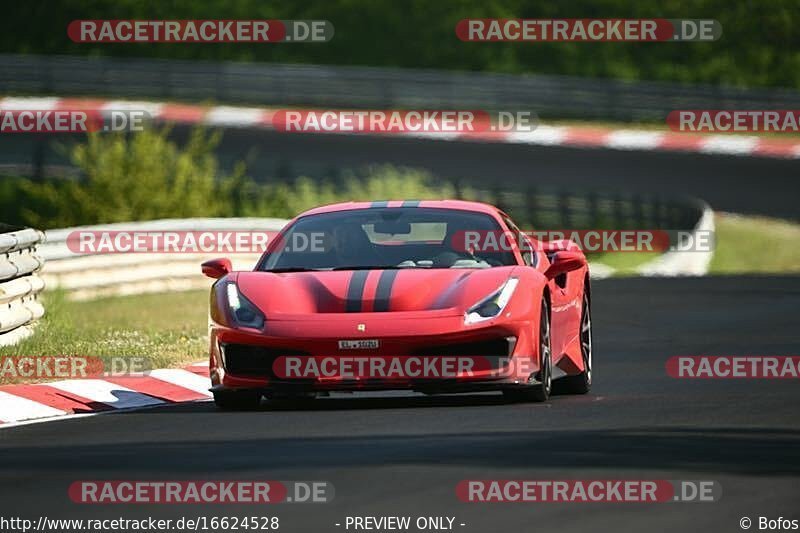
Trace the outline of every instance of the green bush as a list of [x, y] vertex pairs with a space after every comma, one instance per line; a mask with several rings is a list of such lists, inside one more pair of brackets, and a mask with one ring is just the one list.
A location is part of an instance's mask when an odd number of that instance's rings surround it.
[[22, 207], [21, 215], [25, 223], [41, 228], [175, 217], [206, 216], [223, 216], [231, 214], [230, 194], [226, 194], [234, 183], [243, 180], [241, 167], [234, 175], [216, 178], [219, 171], [213, 150], [219, 141], [219, 134], [208, 135], [201, 129], [194, 129], [185, 147], [181, 148], [168, 139], [169, 129], [147, 130], [134, 135], [114, 134], [90, 134], [85, 143], [77, 144], [70, 153], [73, 163], [82, 171], [84, 178], [76, 180], [49, 180], [42, 182], [23, 180], [17, 185], [32, 207]]

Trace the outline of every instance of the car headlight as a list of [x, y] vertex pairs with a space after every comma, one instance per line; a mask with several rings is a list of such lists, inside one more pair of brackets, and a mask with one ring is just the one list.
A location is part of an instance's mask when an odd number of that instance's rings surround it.
[[499, 315], [510, 301], [512, 295], [518, 284], [518, 278], [509, 278], [500, 288], [468, 309], [465, 315], [465, 324], [472, 324], [493, 318]]
[[257, 307], [240, 293], [235, 283], [229, 282], [226, 287], [228, 304], [232, 315], [237, 324], [241, 326], [261, 329], [264, 325], [265, 317]]

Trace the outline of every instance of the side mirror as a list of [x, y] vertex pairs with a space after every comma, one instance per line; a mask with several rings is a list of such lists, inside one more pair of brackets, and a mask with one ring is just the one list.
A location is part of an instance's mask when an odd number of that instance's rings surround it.
[[586, 259], [582, 252], [578, 251], [558, 251], [554, 256], [549, 267], [545, 272], [545, 276], [550, 280], [561, 274], [579, 269], [586, 265]]
[[230, 260], [226, 258], [220, 258], [207, 261], [201, 264], [203, 274], [213, 279], [218, 279], [226, 275], [232, 271], [232, 265]]

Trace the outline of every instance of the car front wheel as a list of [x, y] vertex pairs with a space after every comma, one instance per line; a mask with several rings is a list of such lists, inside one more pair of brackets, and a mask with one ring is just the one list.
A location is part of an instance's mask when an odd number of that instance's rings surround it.
[[517, 402], [522, 401], [543, 402], [549, 399], [553, 384], [552, 377], [552, 357], [550, 327], [550, 315], [548, 303], [543, 297], [541, 305], [540, 325], [538, 338], [539, 344], [540, 371], [530, 376], [528, 385], [523, 387], [503, 390], [504, 396], [511, 401]]

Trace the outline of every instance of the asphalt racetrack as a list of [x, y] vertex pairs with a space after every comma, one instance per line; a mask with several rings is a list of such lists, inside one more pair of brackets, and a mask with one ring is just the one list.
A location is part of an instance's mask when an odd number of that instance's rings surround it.
[[[4, 516], [70, 518], [271, 515], [280, 517], [280, 531], [326, 532], [345, 531], [346, 516], [453, 516], [456, 531], [491, 533], [506, 531], [740, 531], [739, 519], [748, 516], [758, 531], [758, 516], [800, 518], [800, 390], [798, 380], [675, 380], [665, 374], [665, 360], [672, 355], [716, 354], [798, 355], [797, 312], [800, 307], [800, 278], [733, 277], [729, 278], [603, 280], [594, 283], [595, 385], [591, 394], [577, 397], [558, 396], [545, 404], [508, 404], [493, 394], [438, 397], [396, 395], [324, 398], [304, 409], [264, 405], [259, 412], [222, 413], [209, 402], [9, 428], [0, 431], [0, 500]], [[155, 479], [326, 480], [335, 486], [335, 501], [327, 504], [281, 504], [272, 506], [128, 505], [79, 505], [68, 500], [67, 488], [75, 479]], [[462, 503], [456, 498], [455, 485], [463, 479], [557, 479], [561, 478], [715, 480], [723, 487], [719, 502], [638, 504], [602, 503]]]

